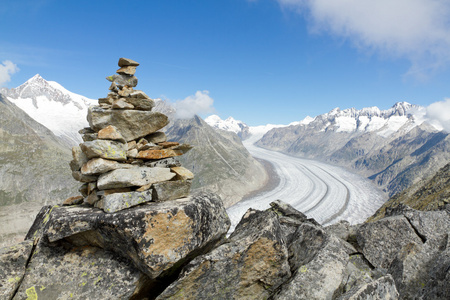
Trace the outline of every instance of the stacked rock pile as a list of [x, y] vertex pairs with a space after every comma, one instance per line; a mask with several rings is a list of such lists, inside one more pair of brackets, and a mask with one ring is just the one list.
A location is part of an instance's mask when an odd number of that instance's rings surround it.
[[79, 190], [82, 196], [74, 197], [68, 199], [63, 203], [67, 205], [84, 202], [99, 208], [108, 213], [114, 212], [149, 201], [163, 201], [172, 200], [188, 196], [193, 175], [190, 171], [182, 167], [179, 161], [175, 157], [184, 154], [192, 148], [190, 145], [167, 141], [165, 133], [158, 131], [169, 123], [167, 116], [161, 113], [151, 111], [155, 104], [143, 91], [132, 89], [137, 86], [138, 79], [134, 76], [138, 63], [130, 59], [120, 58], [118, 64], [120, 68], [115, 75], [110, 76], [106, 79], [112, 82], [107, 97], [98, 99], [99, 106], [90, 106], [87, 117], [90, 127], [79, 130], [84, 142], [72, 149], [73, 159], [70, 165], [74, 179], [84, 183]]

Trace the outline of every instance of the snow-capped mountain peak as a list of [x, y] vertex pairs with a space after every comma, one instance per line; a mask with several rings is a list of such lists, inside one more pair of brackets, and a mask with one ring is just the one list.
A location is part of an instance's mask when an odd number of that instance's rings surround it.
[[56, 82], [52, 81], [47, 81], [38, 74], [37, 74], [18, 87], [10, 89], [2, 89], [1, 92], [7, 99], [26, 112], [29, 116], [49, 129], [56, 135], [60, 137], [70, 145], [74, 145], [81, 142], [81, 136], [75, 133], [81, 128], [89, 126], [86, 119], [87, 109], [90, 105], [95, 104], [94, 100], [82, 96], [69, 91]]
[[227, 131], [230, 131], [235, 133], [239, 135], [246, 131], [248, 131], [248, 125], [247, 125], [241, 121], [237, 120], [230, 116], [226, 120], [222, 120], [218, 115], [211, 115], [205, 119], [205, 122], [212, 127], [215, 128]]

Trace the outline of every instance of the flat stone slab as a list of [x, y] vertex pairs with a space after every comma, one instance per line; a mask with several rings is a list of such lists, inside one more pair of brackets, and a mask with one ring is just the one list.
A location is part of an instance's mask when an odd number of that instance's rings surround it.
[[135, 167], [130, 169], [119, 169], [100, 175], [97, 184], [98, 189], [101, 190], [116, 188], [130, 187], [133, 186], [142, 186], [172, 179], [176, 174], [170, 172], [170, 169], [166, 168], [161, 168], [157, 167], [153, 168], [149, 167]]
[[191, 185], [191, 181], [183, 180], [178, 180], [174, 181], [167, 181], [153, 184], [152, 188], [155, 202], [159, 202], [173, 200], [189, 196], [190, 189]]
[[166, 149], [163, 149], [159, 150], [149, 150], [139, 151], [137, 158], [142, 159], [160, 159], [172, 157], [180, 156], [184, 154], [183, 151], [178, 150]]
[[131, 141], [150, 134], [166, 126], [169, 122], [168, 117], [161, 113], [142, 110], [122, 110], [104, 109], [97, 106], [89, 107], [87, 118], [90, 126], [93, 130], [98, 131], [110, 125], [115, 126], [125, 139], [127, 141]]
[[102, 196], [100, 200], [95, 203], [95, 207], [99, 208], [108, 213], [112, 213], [132, 207], [143, 203], [152, 201], [152, 190], [148, 190], [143, 192], [135, 192], [115, 193], [107, 195]]
[[81, 149], [84, 153], [89, 159], [99, 157], [106, 159], [121, 161], [125, 161], [127, 159], [126, 155], [127, 149], [127, 144], [109, 140], [93, 140], [95, 141], [90, 141], [80, 144]]

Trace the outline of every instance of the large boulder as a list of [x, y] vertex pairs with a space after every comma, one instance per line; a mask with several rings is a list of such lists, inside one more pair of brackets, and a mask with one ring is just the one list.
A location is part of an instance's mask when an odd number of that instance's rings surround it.
[[28, 261], [32, 253], [33, 247], [33, 241], [25, 241], [16, 245], [4, 248], [0, 248], [0, 299], [11, 299], [20, 285], [24, 277]]
[[97, 106], [89, 107], [87, 118], [90, 126], [94, 131], [98, 131], [110, 125], [114, 125], [124, 138], [127, 141], [131, 141], [150, 134], [153, 133], [167, 125], [169, 121], [167, 116], [161, 113], [141, 110], [122, 110], [104, 109]]
[[194, 254], [198, 255], [208, 250], [224, 237], [230, 225], [230, 222], [223, 206], [221, 199], [212, 194], [202, 194], [194, 197], [165, 202], [145, 204], [110, 214], [105, 214], [101, 210], [89, 207], [78, 206], [70, 207], [57, 207], [52, 210], [43, 235], [52, 243], [64, 239], [78, 246], [93, 246], [112, 251], [121, 256], [130, 259], [138, 269], [152, 279], [169, 274], [191, 259]]
[[209, 253], [195, 259], [187, 265], [177, 281], [168, 287], [157, 299], [267, 299], [273, 291], [291, 275], [289, 269], [287, 249], [276, 214], [271, 211], [261, 211], [249, 210], [238, 225], [236, 229], [227, 242], [221, 245]]
[[41, 240], [33, 254], [27, 267], [27, 271], [14, 298], [13, 299], [110, 299], [142, 299], [141, 295], [143, 283], [148, 279], [126, 259], [122, 258], [111, 252], [93, 246], [76, 247], [68, 246], [64, 241], [48, 244]]
[[392, 217], [385, 218], [373, 223], [366, 223], [360, 227], [357, 233], [357, 240], [359, 245], [362, 249], [363, 254], [366, 258], [373, 266], [387, 269], [396, 256], [398, 252], [404, 247], [410, 244], [421, 245], [423, 242], [420, 237], [416, 234], [415, 230], [404, 216], [394, 216]]

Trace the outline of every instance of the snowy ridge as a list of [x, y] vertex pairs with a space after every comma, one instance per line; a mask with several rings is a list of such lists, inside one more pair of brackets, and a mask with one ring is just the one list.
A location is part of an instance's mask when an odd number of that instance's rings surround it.
[[241, 133], [245, 128], [249, 127], [244, 123], [242, 121], [236, 120], [232, 117], [231, 116], [226, 119], [227, 120], [223, 120], [217, 115], [211, 115], [205, 119], [205, 122], [212, 127], [215, 128], [219, 129], [233, 132], [237, 134]]
[[387, 137], [396, 132], [402, 128], [409, 130], [420, 124], [415, 119], [413, 115], [409, 113], [412, 109], [419, 107], [406, 102], [398, 102], [388, 110], [381, 110], [377, 107], [371, 107], [358, 110], [353, 108], [342, 110], [336, 108], [325, 114], [319, 115], [312, 122], [304, 125], [312, 126], [319, 131], [352, 132], [376, 132], [379, 136]]
[[218, 115], [211, 115], [205, 119], [205, 122], [212, 127], [223, 130], [230, 131], [235, 133], [242, 138], [248, 138], [248, 136], [257, 136], [262, 137], [266, 133], [272, 129], [294, 125], [304, 124], [308, 124], [315, 119], [308, 116], [303, 120], [299, 122], [294, 122], [287, 125], [282, 125], [270, 124], [255, 126], [249, 126], [243, 122], [235, 119], [230, 116], [226, 120], [222, 120]]
[[88, 127], [88, 123], [86, 119], [88, 106], [95, 104], [95, 100], [87, 98], [69, 91], [56, 82], [52, 81], [47, 81], [38, 74], [18, 87], [7, 90], [3, 88], [2, 92], [7, 98], [7, 99], [26, 112], [29, 116], [49, 129], [57, 136], [61, 137], [68, 145], [76, 145], [82, 141], [81, 136], [77, 133], [80, 128]]

